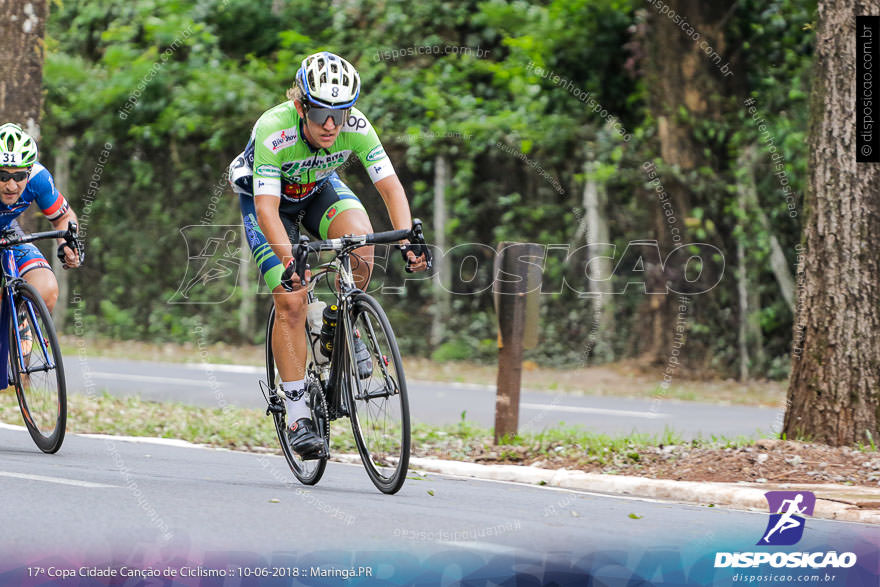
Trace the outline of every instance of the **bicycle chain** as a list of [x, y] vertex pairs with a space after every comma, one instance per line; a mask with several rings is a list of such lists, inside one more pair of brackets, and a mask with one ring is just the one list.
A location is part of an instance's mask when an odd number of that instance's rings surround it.
[[[325, 443], [329, 448], [329, 437], [330, 421], [328, 415], [328, 408], [325, 396], [321, 385], [313, 373], [313, 378], [309, 385], [312, 390], [310, 393], [310, 401], [314, 405], [314, 397], [316, 392], [320, 400], [320, 407], [323, 415], [324, 429], [324, 437]], [[313, 405], [312, 408], [316, 413], [316, 411]]]

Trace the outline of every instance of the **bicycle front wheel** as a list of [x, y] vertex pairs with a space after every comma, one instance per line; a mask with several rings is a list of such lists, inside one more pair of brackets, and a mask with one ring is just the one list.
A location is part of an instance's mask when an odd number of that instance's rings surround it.
[[53, 322], [46, 306], [38, 292], [29, 284], [21, 283], [13, 295], [13, 305], [18, 324], [15, 319], [10, 319], [9, 343], [10, 347], [10, 372], [26, 427], [37, 446], [45, 453], [56, 453], [60, 448], [65, 437], [67, 410], [65, 377], [61, 353]]
[[410, 421], [406, 382], [398, 345], [386, 315], [377, 301], [367, 294], [358, 294], [351, 303], [346, 324], [346, 346], [344, 354], [344, 381], [348, 398], [351, 424], [356, 444], [369, 477], [378, 489], [387, 494], [396, 493], [404, 484], [410, 456]]

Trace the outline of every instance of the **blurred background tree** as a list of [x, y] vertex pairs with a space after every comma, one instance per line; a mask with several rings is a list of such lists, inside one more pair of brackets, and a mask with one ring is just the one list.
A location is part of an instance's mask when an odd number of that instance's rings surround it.
[[[89, 264], [71, 275], [71, 290], [80, 293], [91, 330], [110, 336], [165, 341], [191, 341], [197, 319], [214, 341], [257, 342], [270, 299], [255, 293], [258, 275], [251, 266], [248, 288], [234, 287], [241, 262], [233, 247], [210, 245], [228, 229], [182, 228], [195, 224], [239, 226], [238, 202], [223, 183], [228, 163], [245, 146], [252, 125], [263, 111], [282, 100], [302, 57], [323, 48], [339, 53], [359, 68], [364, 90], [358, 106], [373, 122], [406, 188], [415, 216], [439, 220], [449, 252], [444, 278], [453, 295], [440, 296], [428, 279], [383, 298], [407, 353], [440, 359], [494, 359], [497, 352], [491, 294], [491, 251], [502, 239], [556, 245], [546, 256], [540, 345], [527, 356], [545, 365], [579, 365], [633, 358], [654, 365], [666, 362], [678, 317], [678, 295], [647, 294], [627, 282], [645, 282], [649, 289], [696, 279], [719, 285], [690, 299], [685, 367], [705, 374], [786, 377], [791, 343], [792, 307], [785, 294], [784, 269], [793, 266], [801, 229], [800, 202], [806, 179], [807, 98], [812, 60], [814, 0], [784, 0], [707, 3], [679, 0], [667, 3], [724, 60], [718, 64], [682, 25], [653, 5], [633, 0], [472, 1], [411, 3], [400, 0], [335, 1], [319, 11], [291, 2], [264, 0], [67, 0], [51, 7], [46, 45], [43, 161], [52, 169], [67, 144], [72, 154], [69, 197], [81, 209], [101, 151], [113, 145], [89, 214]], [[678, 245], [645, 166], [653, 163], [670, 200], [683, 243], [713, 244], [722, 254], [673, 272], [646, 257], [621, 260], [630, 241], [659, 240], [662, 260]], [[341, 174], [362, 199], [377, 230], [389, 227], [385, 208], [357, 162]], [[198, 264], [213, 263], [222, 277], [192, 286], [190, 300], [223, 303], [184, 304], [180, 285], [196, 276]], [[403, 283], [397, 255], [392, 255], [385, 283]], [[792, 195], [787, 202], [777, 170], [778, 153]], [[586, 268], [586, 244], [593, 253], [614, 256]], [[440, 48], [425, 54], [406, 50], [426, 46]], [[751, 97], [758, 118], [743, 103]]]

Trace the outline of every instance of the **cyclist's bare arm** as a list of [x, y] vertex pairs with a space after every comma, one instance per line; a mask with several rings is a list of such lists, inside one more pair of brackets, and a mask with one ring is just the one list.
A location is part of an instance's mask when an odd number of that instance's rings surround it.
[[[60, 217], [51, 221], [53, 227], [57, 230], [66, 230], [70, 222], [79, 223], [76, 215], [72, 208], [68, 208], [68, 210]], [[64, 249], [65, 257], [64, 264], [69, 267], [78, 267], [80, 263], [78, 255], [68, 246]], [[56, 239], [59, 245], [65, 242], [64, 239]]]
[[[385, 203], [394, 229], [407, 229], [412, 227], [412, 219], [409, 206], [404, 189], [395, 173], [378, 181], [374, 185]], [[412, 264], [410, 268], [414, 271], [424, 271], [427, 266], [424, 254], [417, 259], [412, 251], [407, 254]], [[405, 244], [409, 241], [401, 241]]]

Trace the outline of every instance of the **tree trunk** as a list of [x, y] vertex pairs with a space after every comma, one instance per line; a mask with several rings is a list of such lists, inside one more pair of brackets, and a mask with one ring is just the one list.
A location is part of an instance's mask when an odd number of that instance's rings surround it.
[[[678, 113], [683, 108], [692, 120], [720, 122], [724, 117], [723, 97], [735, 93], [741, 82], [723, 73], [723, 62], [716, 64], [671, 18], [648, 6], [644, 35], [645, 51], [644, 71], [645, 83], [652, 89], [648, 94], [648, 107], [657, 124], [660, 154], [664, 163], [685, 173], [711, 163], [703, 154], [708, 145], [695, 138], [690, 123]], [[671, 295], [648, 295], [639, 312], [649, 317], [638, 337], [642, 342], [639, 351], [643, 359], [654, 364], [665, 364], [673, 339], [678, 305]], [[736, 0], [705, 2], [694, 0], [667, 0], [668, 7], [677, 14], [684, 16], [724, 60], [730, 58], [723, 27]], [[679, 244], [688, 242], [685, 232], [685, 219], [693, 206], [699, 205], [691, 188], [670, 173], [663, 175], [665, 192], [672, 206], [682, 238]], [[671, 239], [669, 219], [653, 190], [649, 194], [662, 251], [670, 251], [675, 247]], [[654, 282], [667, 282], [663, 267], [647, 267], [646, 278]]]
[[446, 192], [449, 181], [449, 169], [448, 162], [445, 156], [439, 154], [435, 159], [433, 215], [433, 231], [437, 253], [434, 257], [435, 271], [433, 278], [435, 300], [430, 337], [432, 347], [435, 348], [442, 342], [445, 335], [445, 327], [451, 314], [450, 297], [452, 282], [449, 264], [444, 255], [447, 246], [445, 232], [447, 220]]
[[737, 186], [742, 198], [742, 205], [756, 214], [764, 232], [769, 235], [770, 251], [770, 267], [779, 286], [781, 294], [792, 312], [795, 313], [794, 298], [794, 281], [782, 248], [777, 237], [773, 234], [769, 219], [760, 204], [757, 193], [757, 189], [754, 178], [754, 168], [756, 156], [756, 150], [755, 146], [748, 146], [738, 160], [738, 167], [746, 169], [745, 183]]
[[[748, 333], [748, 284], [747, 267], [745, 261], [745, 255], [743, 243], [737, 239], [736, 249], [737, 257], [737, 267], [736, 271], [737, 285], [737, 291], [739, 303], [738, 324], [739, 328], [738, 337], [739, 359], [739, 379], [742, 383], [747, 380], [749, 375]], [[739, 201], [742, 202], [741, 196]]]
[[[610, 282], [604, 279], [613, 272], [610, 259], [600, 257], [590, 263], [589, 288], [593, 303], [591, 310], [592, 317], [588, 342], [589, 356], [594, 357], [599, 356], [610, 361], [613, 357], [609, 345], [604, 343], [613, 329], [613, 314], [612, 297], [610, 290]], [[607, 193], [604, 185], [597, 182], [594, 176], [595, 162], [588, 161], [585, 165], [586, 182], [584, 187], [582, 204], [585, 211], [584, 218], [575, 236], [575, 241], [572, 245], [572, 250], [576, 250], [580, 243], [580, 239], [584, 236], [587, 243], [609, 243], [610, 239], [606, 211]]]
[[0, 121], [17, 123], [35, 138], [39, 139], [39, 124], [42, 101], [42, 73], [44, 53], [44, 44], [43, 40], [48, 7], [48, 0], [0, 0], [0, 13], [4, 18], [4, 29], [0, 39], [0, 51], [4, 55], [0, 62]]
[[[69, 273], [63, 269], [63, 265], [56, 255], [51, 255], [51, 262], [58, 285], [58, 297], [53, 312], [53, 320], [57, 329], [62, 329], [66, 319], [69, 289]], [[57, 142], [58, 149], [55, 159], [55, 179], [56, 185], [62, 194], [69, 194], [70, 182], [70, 172], [71, 154], [76, 141], [71, 137], [67, 137]]]
[[[48, 6], [48, 0], [0, 0], [0, 13], [4, 18], [4, 29], [0, 39], [0, 54], [4, 55], [0, 61], [0, 123], [11, 122], [18, 124], [29, 134], [39, 141], [40, 135], [39, 125], [42, 103], [42, 73], [44, 57], [44, 35]], [[33, 231], [35, 226], [32, 210], [18, 217], [19, 223], [26, 232]]]
[[[744, 171], [742, 179], [737, 183], [738, 205], [745, 214], [745, 218], [738, 221], [739, 231], [742, 236], [737, 237], [737, 293], [739, 300], [739, 343], [740, 365], [739, 378], [743, 382], [749, 377], [750, 367], [763, 365], [765, 359], [763, 351], [763, 335], [760, 322], [760, 296], [758, 288], [753, 286], [754, 281], [750, 279], [748, 258], [746, 246], [754, 232], [750, 230], [753, 216], [757, 216], [763, 231], [769, 235], [770, 247], [771, 269], [780, 287], [783, 296], [790, 305], [793, 294], [793, 281], [777, 238], [772, 234], [769, 220], [761, 208], [758, 198], [754, 175], [754, 168], [756, 157], [756, 150], [754, 146], [749, 146], [742, 151], [737, 162], [738, 168]], [[757, 270], [753, 265], [751, 273], [756, 276]]]
[[805, 252], [799, 267], [798, 310], [795, 322], [791, 372], [783, 433], [789, 438], [803, 437], [837, 446], [878, 440], [880, 405], [880, 265], [875, 245], [880, 239], [880, 167], [877, 163], [856, 163], [856, 126], [852, 115], [856, 98], [855, 15], [880, 13], [880, 2], [835, 2], [819, 0], [818, 21], [809, 132], [810, 164], [803, 243]]

